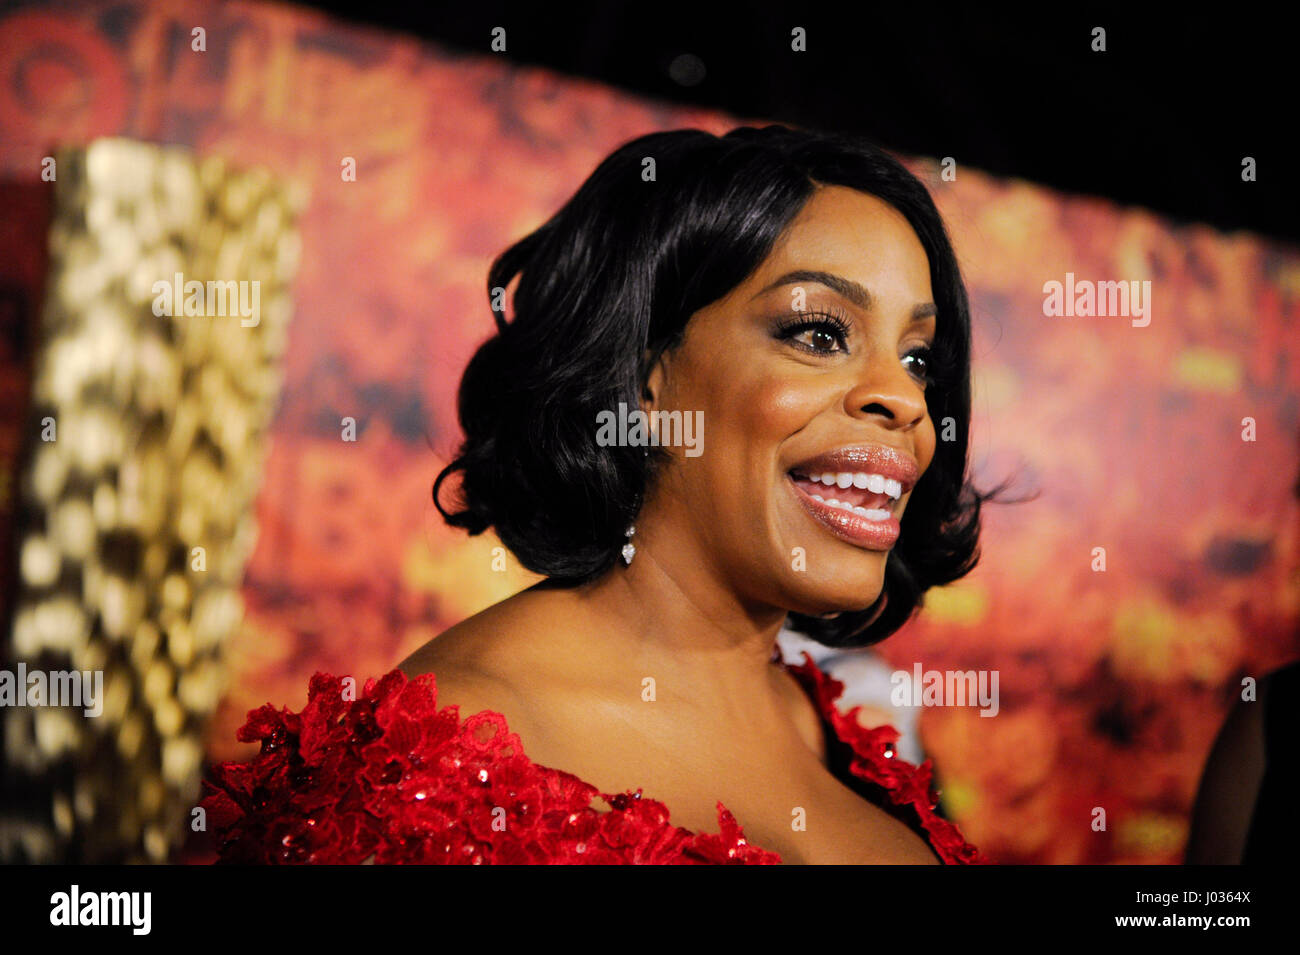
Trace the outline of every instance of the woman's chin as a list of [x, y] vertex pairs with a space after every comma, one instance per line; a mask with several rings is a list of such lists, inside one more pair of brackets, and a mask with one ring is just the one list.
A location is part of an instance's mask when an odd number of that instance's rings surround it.
[[876, 605], [882, 590], [882, 582], [877, 579], [852, 589], [841, 586], [835, 586], [811, 592], [802, 587], [801, 599], [795, 601], [792, 611], [808, 616], [830, 618], [840, 614], [865, 611]]

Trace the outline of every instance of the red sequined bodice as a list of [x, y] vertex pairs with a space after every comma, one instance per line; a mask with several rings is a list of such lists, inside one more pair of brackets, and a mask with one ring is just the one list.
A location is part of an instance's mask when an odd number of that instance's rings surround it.
[[[310, 682], [308, 703], [299, 714], [266, 705], [250, 713], [238, 739], [262, 742], [261, 752], [249, 761], [217, 765], [202, 802], [216, 840], [219, 861], [241, 863], [390, 863], [534, 863], [769, 864], [781, 862], [779, 855], [746, 842], [740, 823], [718, 802], [718, 834], [697, 833], [670, 824], [668, 807], [638, 791], [607, 795], [572, 774], [532, 763], [500, 713], [485, 710], [462, 720], [455, 704], [437, 709], [435, 676], [427, 673], [412, 680], [396, 669], [377, 681], [369, 680], [356, 700], [345, 699], [343, 680], [319, 672]], [[825, 723], [833, 770], [859, 793], [914, 828], [945, 863], [988, 863], [952, 824], [937, 815], [929, 759], [918, 768], [893, 756], [897, 731], [888, 725], [867, 729], [833, 705], [844, 685], [823, 673], [805, 653], [805, 663], [788, 667], [814, 701]], [[590, 805], [598, 796], [613, 808], [605, 812]]]

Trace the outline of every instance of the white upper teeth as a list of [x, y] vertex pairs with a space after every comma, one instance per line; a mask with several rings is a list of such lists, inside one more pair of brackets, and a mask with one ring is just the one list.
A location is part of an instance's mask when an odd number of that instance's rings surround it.
[[879, 474], [859, 472], [841, 472], [835, 473], [827, 472], [819, 475], [810, 475], [808, 479], [829, 486], [837, 486], [841, 488], [855, 487], [859, 489], [867, 489], [874, 493], [884, 493], [894, 500], [901, 498], [902, 488], [901, 482]]

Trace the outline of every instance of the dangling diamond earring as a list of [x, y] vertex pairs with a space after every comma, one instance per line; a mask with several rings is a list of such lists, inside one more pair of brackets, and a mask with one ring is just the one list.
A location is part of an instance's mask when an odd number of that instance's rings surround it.
[[636, 549], [631, 540], [635, 532], [635, 526], [630, 524], [625, 533], [627, 541], [622, 549], [622, 555], [626, 566], [630, 564], [636, 552]]
[[[622, 548], [621, 553], [626, 566], [630, 564], [636, 552], [635, 545], [631, 542], [636, 530], [634, 523], [629, 525], [625, 532], [626, 542]], [[634, 513], [639, 513], [643, 498], [640, 491], [637, 496]], [[649, 454], [649, 447], [643, 448], [643, 456], [648, 462]]]

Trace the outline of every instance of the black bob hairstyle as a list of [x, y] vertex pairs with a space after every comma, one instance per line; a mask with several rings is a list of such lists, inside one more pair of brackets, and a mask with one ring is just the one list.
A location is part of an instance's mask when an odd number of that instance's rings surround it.
[[[790, 613], [789, 626], [828, 646], [868, 646], [892, 634], [909, 619], [930, 587], [957, 580], [977, 565], [980, 505], [998, 493], [981, 494], [966, 477], [970, 410], [970, 320], [967, 296], [944, 225], [924, 185], [891, 156], [855, 137], [774, 126], [736, 128], [722, 137], [691, 129], [648, 134], [627, 143], [605, 158], [567, 203], [542, 226], [504, 251], [490, 267], [487, 286], [498, 331], [471, 357], [459, 389], [459, 416], [466, 440], [433, 485], [433, 500], [447, 523], [477, 535], [491, 526], [524, 566], [563, 587], [589, 581], [613, 567], [651, 479], [668, 454], [657, 448], [597, 446], [597, 413], [618, 407], [638, 408], [650, 371], [662, 353], [680, 343], [691, 315], [723, 297], [753, 273], [819, 185], [840, 185], [873, 195], [904, 214], [927, 253], [938, 318], [932, 363], [940, 371], [925, 397], [939, 436], [933, 461], [911, 494], [898, 541], [887, 559], [883, 592], [871, 608], [818, 617]], [[438, 499], [441, 485], [460, 471], [459, 509], [448, 512]], [[510, 322], [504, 315], [505, 289], [518, 276]], [[656, 176], [642, 178], [651, 158]]]

